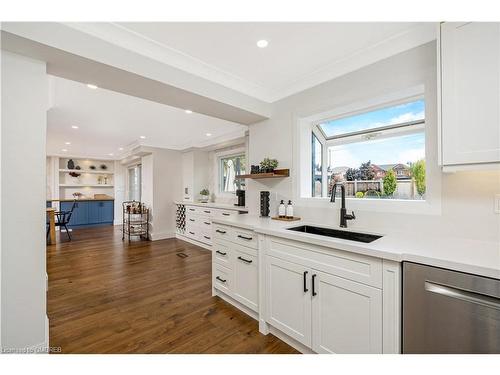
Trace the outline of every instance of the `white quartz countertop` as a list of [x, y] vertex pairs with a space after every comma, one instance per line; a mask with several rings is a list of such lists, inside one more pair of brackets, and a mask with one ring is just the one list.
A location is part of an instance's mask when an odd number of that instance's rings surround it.
[[404, 233], [390, 234], [378, 233], [358, 228], [352, 231], [383, 235], [383, 237], [370, 243], [364, 243], [292, 231], [285, 229], [291, 227], [303, 225], [314, 225], [322, 227], [328, 227], [320, 224], [302, 221], [286, 222], [250, 215], [239, 215], [234, 217], [212, 219], [215, 223], [231, 225], [255, 231], [259, 233], [276, 236], [308, 243], [395, 261], [409, 261], [478, 275], [500, 279], [500, 243], [476, 240], [447, 237], [426, 236], [419, 233]]
[[212, 202], [205, 203], [199, 202], [178, 201], [174, 202], [174, 203], [178, 205], [195, 206], [207, 207], [212, 208], [228, 210], [233, 210], [243, 212], [247, 212], [249, 211], [245, 207], [237, 206], [233, 204], [216, 203]]

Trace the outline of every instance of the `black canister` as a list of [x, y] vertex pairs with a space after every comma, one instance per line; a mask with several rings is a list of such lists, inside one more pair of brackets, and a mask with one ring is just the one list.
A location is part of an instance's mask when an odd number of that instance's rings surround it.
[[261, 191], [260, 194], [260, 216], [263, 217], [268, 217], [270, 212], [270, 192], [268, 191]]

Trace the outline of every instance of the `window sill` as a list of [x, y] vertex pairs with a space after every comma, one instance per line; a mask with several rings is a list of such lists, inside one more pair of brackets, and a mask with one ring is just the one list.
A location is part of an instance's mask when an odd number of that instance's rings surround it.
[[[382, 199], [360, 198], [346, 198], [347, 211], [364, 211], [409, 214], [426, 215], [441, 215], [441, 201], [421, 200]], [[339, 197], [335, 203], [330, 202], [330, 198], [310, 198], [303, 197], [296, 199], [297, 205], [313, 208], [340, 208], [341, 201]]]

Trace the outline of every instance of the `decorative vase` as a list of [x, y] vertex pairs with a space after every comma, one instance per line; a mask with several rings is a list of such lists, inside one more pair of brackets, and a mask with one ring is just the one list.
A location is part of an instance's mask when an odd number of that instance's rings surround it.
[[209, 195], [200, 195], [200, 202], [204, 203], [208, 203], [209, 199]]
[[67, 164], [67, 168], [70, 169], [74, 169], [75, 167], [74, 161], [71, 159], [70, 158]]

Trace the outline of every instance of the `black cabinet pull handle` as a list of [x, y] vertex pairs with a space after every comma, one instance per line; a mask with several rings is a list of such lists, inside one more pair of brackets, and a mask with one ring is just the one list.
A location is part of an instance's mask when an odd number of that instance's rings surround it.
[[218, 276], [217, 275], [216, 279], [224, 283], [226, 283], [227, 280], [225, 279], [223, 279]]
[[303, 274], [303, 290], [304, 292], [308, 292], [310, 290], [307, 287], [307, 281], [306, 277], [308, 273], [308, 271], [304, 271]]
[[190, 231], [189, 233], [193, 235], [195, 235], [195, 233]]
[[211, 224], [210, 222], [204, 222], [204, 224], [208, 225], [212, 225]]
[[222, 215], [226, 216], [230, 216], [230, 214], [228, 213], [222, 213]]
[[196, 220], [194, 219], [188, 219], [193, 222]]
[[312, 277], [312, 296], [316, 296], [318, 294], [315, 290], [315, 280], [317, 275], [315, 274], [313, 274]]
[[252, 260], [248, 260], [239, 256], [238, 259], [248, 264], [252, 263]]
[[189, 210], [191, 211], [195, 211], [195, 209], [190, 208]]
[[217, 229], [216, 231], [217, 233], [226, 234], [226, 231], [219, 230]]
[[210, 240], [210, 237], [206, 236], [203, 237], [207, 239]]
[[236, 237], [247, 240], [252, 240], [252, 237], [248, 237], [240, 235], [239, 235]]
[[218, 250], [215, 252], [223, 256], [227, 255], [227, 253], [226, 252], [222, 252]]
[[204, 213], [208, 213], [208, 214], [212, 211], [206, 210], [205, 210]]

